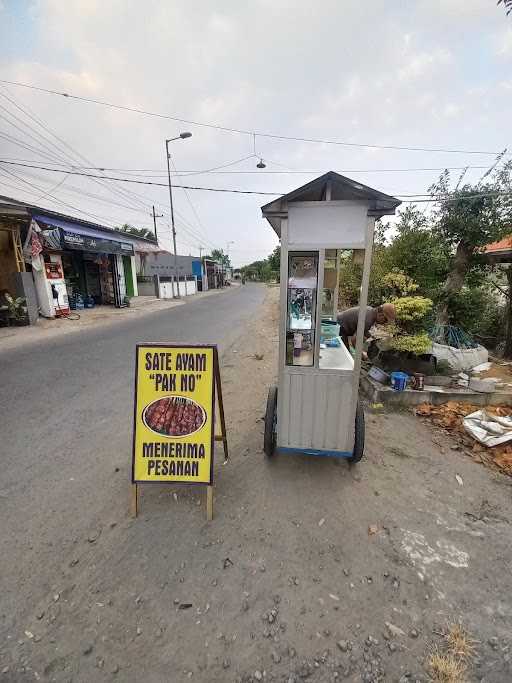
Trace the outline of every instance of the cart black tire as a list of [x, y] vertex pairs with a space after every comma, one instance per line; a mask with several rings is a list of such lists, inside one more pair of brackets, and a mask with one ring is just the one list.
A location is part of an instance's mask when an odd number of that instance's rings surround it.
[[349, 459], [350, 463], [354, 464], [360, 461], [364, 454], [365, 432], [365, 424], [364, 411], [360, 403], [358, 402], [356, 410], [355, 421], [355, 433], [353, 454]]
[[265, 418], [264, 443], [264, 451], [267, 457], [271, 457], [274, 455], [276, 443], [276, 434], [275, 430], [276, 426], [277, 398], [277, 386], [273, 386], [269, 388]]

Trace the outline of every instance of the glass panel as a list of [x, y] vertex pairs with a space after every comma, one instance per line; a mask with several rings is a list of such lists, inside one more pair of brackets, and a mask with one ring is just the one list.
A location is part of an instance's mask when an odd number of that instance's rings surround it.
[[286, 354], [286, 365], [314, 366], [314, 346], [316, 319], [316, 295], [318, 279], [318, 253], [295, 253], [289, 254], [288, 273]]
[[337, 276], [337, 250], [326, 250], [325, 254], [323, 280], [322, 299], [322, 319], [327, 318], [334, 321], [337, 309], [335, 299], [335, 295]]
[[322, 293], [322, 321], [320, 335], [320, 355], [317, 366], [323, 370], [354, 370], [354, 360], [350, 351], [347, 335], [344, 336], [337, 321], [338, 313], [346, 308], [347, 294], [354, 292], [358, 294], [361, 283], [361, 276], [360, 267], [355, 261], [353, 251], [342, 249], [338, 250], [326, 249], [324, 271], [320, 276], [323, 284]]

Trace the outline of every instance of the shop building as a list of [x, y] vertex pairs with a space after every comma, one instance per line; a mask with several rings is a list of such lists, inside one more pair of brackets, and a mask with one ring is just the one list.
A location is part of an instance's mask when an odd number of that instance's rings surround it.
[[23, 229], [27, 222], [27, 213], [23, 208], [9, 202], [3, 202], [0, 197], [0, 325], [7, 325], [13, 323], [6, 296], [9, 295], [14, 298], [21, 297], [26, 300], [26, 314], [22, 314], [15, 323], [27, 324], [36, 323], [38, 316], [38, 309], [36, 295], [32, 275], [27, 271], [23, 255], [22, 240]]
[[[91, 306], [100, 304], [121, 307], [127, 305], [129, 298], [138, 296], [136, 262], [136, 249], [160, 248], [152, 242], [87, 221], [51, 211], [6, 197], [0, 197], [0, 222], [12, 230], [18, 229], [18, 236], [10, 241], [16, 246], [15, 256], [9, 267], [13, 270], [15, 266], [22, 272], [32, 273], [26, 279], [33, 280], [39, 311], [44, 317], [54, 317], [67, 314], [76, 301], [86, 301]], [[7, 260], [8, 252], [4, 247], [0, 254], [0, 259]], [[6, 286], [2, 279], [2, 287]]]
[[204, 276], [205, 289], [215, 289], [223, 287], [225, 282], [225, 270], [223, 265], [211, 259], [204, 258], [203, 260], [205, 277]]

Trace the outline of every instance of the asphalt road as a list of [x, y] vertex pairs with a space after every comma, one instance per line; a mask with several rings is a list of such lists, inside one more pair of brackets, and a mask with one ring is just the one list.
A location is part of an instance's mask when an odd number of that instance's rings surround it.
[[234, 342], [247, 320], [254, 316], [265, 295], [265, 288], [257, 285], [246, 285], [174, 308], [140, 316], [132, 320], [54, 339], [40, 344], [0, 353], [0, 515], [2, 522], [0, 565], [2, 588], [0, 603], [0, 635], [11, 627], [41, 590], [49, 590], [53, 565], [58, 566], [59, 550], [75, 543], [79, 532], [94, 525], [109, 501], [112, 474], [118, 465], [124, 473], [131, 454], [134, 358], [136, 342], [166, 342], [215, 343], [221, 352]]

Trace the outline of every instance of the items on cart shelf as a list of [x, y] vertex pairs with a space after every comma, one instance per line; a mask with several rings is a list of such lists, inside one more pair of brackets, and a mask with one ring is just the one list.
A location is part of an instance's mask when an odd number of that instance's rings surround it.
[[331, 338], [326, 340], [326, 347], [329, 348], [340, 348], [342, 343], [340, 338], [338, 337], [333, 337]]
[[335, 321], [330, 320], [326, 319], [322, 319], [321, 326], [321, 334], [323, 338], [327, 340], [329, 338], [334, 337], [338, 337], [340, 333], [340, 328], [339, 324]]
[[295, 358], [299, 357], [301, 355], [303, 340], [303, 335], [300, 333], [296, 333], [294, 334], [293, 343], [293, 354]]

